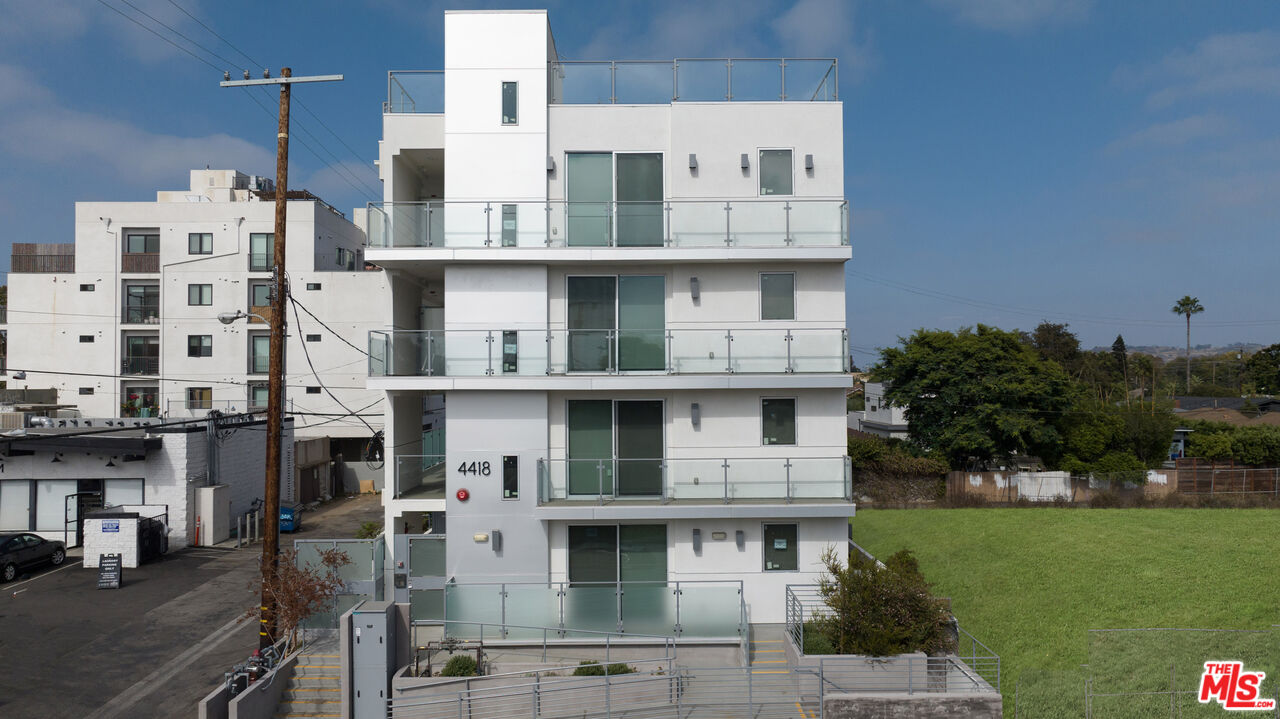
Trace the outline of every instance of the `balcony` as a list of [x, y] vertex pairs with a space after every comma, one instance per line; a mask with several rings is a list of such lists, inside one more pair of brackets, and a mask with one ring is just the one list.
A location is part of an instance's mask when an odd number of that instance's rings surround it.
[[852, 477], [850, 461], [847, 456], [821, 457], [607, 459], [540, 459], [538, 465], [538, 504], [569, 503], [601, 504], [631, 501], [692, 504], [852, 502]]
[[417, 71], [388, 71], [387, 98], [383, 104], [383, 114], [442, 114], [444, 110], [444, 86], [445, 76], [443, 71]]
[[809, 329], [714, 329], [604, 330], [439, 330], [435, 331], [375, 330], [369, 334], [369, 376], [471, 377], [627, 374], [660, 375], [846, 373], [849, 369], [847, 331], [843, 328]]
[[121, 270], [124, 273], [157, 273], [160, 271], [159, 266], [159, 253], [125, 253], [120, 256], [122, 261]]
[[402, 455], [396, 454], [395, 463], [393, 498], [445, 500], [445, 458], [444, 454], [428, 455]]
[[159, 324], [159, 300], [153, 303], [141, 303], [127, 304], [122, 307], [121, 318], [121, 324]]
[[10, 272], [17, 273], [75, 273], [75, 245], [71, 243], [14, 243], [12, 247]]
[[490, 201], [443, 201], [369, 204], [369, 246], [373, 248], [535, 248], [667, 247], [678, 248], [789, 247], [793, 246], [842, 247], [849, 245], [848, 204], [843, 200], [793, 198], [789, 199], [683, 200], [593, 203], [558, 201], [512, 202]]
[[159, 360], [158, 356], [127, 356], [122, 359], [122, 365], [121, 374], [126, 375], [158, 375]]

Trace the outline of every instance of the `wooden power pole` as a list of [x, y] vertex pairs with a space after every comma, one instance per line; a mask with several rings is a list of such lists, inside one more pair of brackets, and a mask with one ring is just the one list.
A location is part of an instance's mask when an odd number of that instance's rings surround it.
[[263, 550], [261, 562], [262, 584], [259, 636], [261, 649], [276, 642], [275, 601], [271, 592], [278, 564], [279, 546], [279, 495], [282, 454], [283, 397], [285, 368], [284, 354], [287, 323], [285, 301], [287, 289], [285, 271], [289, 141], [291, 84], [304, 82], [342, 81], [343, 75], [314, 76], [294, 78], [289, 67], [284, 67], [280, 77], [238, 81], [225, 80], [219, 84], [223, 87], [238, 87], [275, 84], [280, 86], [274, 219], [272, 285], [269, 348], [269, 373], [265, 479], [263, 509]]

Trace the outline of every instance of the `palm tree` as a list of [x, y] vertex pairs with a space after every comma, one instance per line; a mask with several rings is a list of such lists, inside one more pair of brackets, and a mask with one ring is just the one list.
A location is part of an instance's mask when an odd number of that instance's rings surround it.
[[1171, 310], [1174, 314], [1185, 315], [1187, 324], [1186, 343], [1186, 376], [1187, 394], [1190, 395], [1191, 381], [1190, 348], [1190, 328], [1191, 316], [1206, 310], [1199, 302], [1197, 298], [1186, 295], [1175, 303]]

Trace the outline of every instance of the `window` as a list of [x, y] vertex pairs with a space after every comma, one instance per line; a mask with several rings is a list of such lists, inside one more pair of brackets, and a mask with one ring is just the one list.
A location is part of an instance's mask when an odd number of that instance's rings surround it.
[[254, 334], [250, 336], [250, 343], [249, 372], [253, 374], [266, 374], [269, 370], [269, 341], [270, 339], [268, 334]]
[[502, 82], [502, 125], [514, 125], [518, 123], [517, 111], [518, 109], [518, 82]]
[[129, 254], [155, 254], [159, 252], [159, 235], [158, 230], [126, 230], [125, 235], [125, 252]]
[[137, 335], [131, 334], [125, 336], [125, 354], [122, 364], [122, 374], [158, 375], [159, 351], [159, 337], [154, 335]]
[[139, 505], [144, 503], [144, 488], [142, 479], [105, 479], [104, 484], [103, 502], [105, 506]]
[[317, 291], [321, 290], [321, 283], [306, 283], [306, 291]]
[[518, 354], [518, 332], [511, 330], [504, 330], [502, 333], [502, 372], [505, 374], [511, 374], [518, 373], [519, 369]]
[[124, 288], [125, 302], [122, 321], [129, 324], [149, 324], [158, 322], [160, 289], [158, 285], [151, 284], [147, 285], [131, 284], [126, 284]]
[[567, 490], [570, 495], [605, 496], [662, 496], [664, 483], [662, 467], [665, 450], [665, 413], [663, 400], [567, 400], [566, 412], [567, 436]]
[[212, 233], [189, 233], [189, 255], [208, 255], [212, 254], [213, 237]]
[[306, 342], [321, 342], [321, 334], [306, 334]]
[[517, 206], [514, 204], [503, 204], [501, 207], [501, 245], [504, 247], [515, 247], [517, 244]]
[[[249, 303], [251, 311], [255, 311], [261, 308], [270, 307], [271, 284], [267, 281], [251, 281], [249, 286], [250, 292], [250, 296]], [[259, 314], [265, 314], [260, 311]]]
[[212, 388], [206, 387], [189, 387], [186, 391], [186, 405], [187, 409], [212, 409]]
[[796, 445], [795, 415], [795, 398], [767, 398], [762, 400], [762, 445]]
[[78, 390], [78, 394], [83, 396], [88, 395], [93, 395], [96, 389], [92, 387], [80, 387]]
[[568, 357], [570, 371], [580, 372], [631, 371], [660, 371], [666, 369], [665, 294], [665, 278], [661, 276], [625, 276], [571, 276], [567, 278], [567, 323], [569, 340]]
[[306, 394], [321, 394], [321, 387], [317, 386], [306, 386]]
[[248, 387], [248, 402], [250, 411], [261, 410], [265, 409], [268, 405], [269, 393], [269, 386], [265, 383], [251, 383]]
[[797, 524], [764, 524], [763, 529], [764, 544], [763, 548], [764, 566], [764, 571], [798, 571], [798, 553], [796, 544], [797, 530]]
[[188, 335], [188, 357], [210, 357], [212, 354], [212, 335]]
[[760, 303], [762, 320], [795, 320], [795, 278], [794, 273], [773, 273], [768, 272], [760, 274]]
[[188, 306], [206, 306], [212, 304], [212, 284], [188, 284]]
[[91, 343], [95, 342], [95, 337], [92, 335], [79, 335], [79, 343]]
[[8, 479], [0, 482], [0, 531], [25, 530], [31, 528], [31, 481]]
[[503, 481], [503, 499], [519, 499], [518, 471], [518, 456], [504, 456], [502, 461]]
[[96, 284], [79, 284], [79, 291], [84, 292], [92, 292], [96, 291]]
[[640, 582], [663, 583], [667, 582], [667, 527], [663, 524], [644, 524], [640, 525], [593, 525], [568, 527], [568, 573], [570, 583], [619, 582]]
[[793, 195], [792, 158], [792, 150], [760, 150], [759, 169], [760, 195]]
[[274, 265], [273, 244], [274, 233], [250, 233], [250, 257], [249, 270], [258, 272], [271, 271]]

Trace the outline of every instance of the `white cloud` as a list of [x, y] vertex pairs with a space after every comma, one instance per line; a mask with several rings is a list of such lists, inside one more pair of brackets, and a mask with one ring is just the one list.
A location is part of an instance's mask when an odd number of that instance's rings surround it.
[[959, 20], [987, 30], [1018, 34], [1046, 27], [1052, 27], [1080, 23], [1087, 19], [1092, 5], [1092, 0], [934, 0], [935, 4], [952, 12]]
[[[376, 170], [372, 164], [353, 162], [344, 162], [340, 164], [333, 164], [320, 168], [300, 180], [291, 180], [290, 185], [295, 189], [305, 189], [329, 202], [337, 202], [341, 198], [359, 197], [364, 199], [381, 200], [380, 194], [368, 198], [370, 191], [366, 185], [378, 194], [381, 190], [381, 183]], [[348, 214], [348, 218], [352, 208], [337, 206], [338, 210]]]
[[32, 41], [47, 42], [80, 36], [86, 31], [90, 23], [90, 9], [88, 3], [21, 0], [0, 0], [0, 17], [5, 19], [0, 24], [0, 37], [10, 41], [28, 39]]
[[1189, 116], [1169, 122], [1157, 123], [1129, 135], [1108, 145], [1106, 149], [1112, 151], [1151, 146], [1179, 147], [1200, 139], [1224, 135], [1234, 127], [1234, 123], [1223, 116], [1215, 113]]
[[1207, 37], [1190, 50], [1177, 50], [1151, 65], [1119, 67], [1114, 75], [1115, 82], [1122, 88], [1147, 91], [1147, 105], [1157, 109], [1188, 99], [1231, 94], [1280, 94], [1280, 33], [1271, 30], [1245, 33], [1220, 34]]
[[274, 153], [244, 140], [220, 133], [199, 137], [189, 137], [153, 132], [114, 118], [70, 109], [58, 103], [47, 89], [29, 80], [22, 84], [10, 81], [16, 76], [21, 78], [27, 70], [0, 64], [0, 145], [10, 156], [23, 158], [35, 164], [75, 168], [79, 171], [114, 177], [121, 183], [153, 188], [188, 169], [210, 165], [263, 173], [274, 167]]

